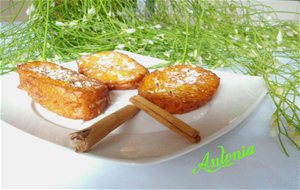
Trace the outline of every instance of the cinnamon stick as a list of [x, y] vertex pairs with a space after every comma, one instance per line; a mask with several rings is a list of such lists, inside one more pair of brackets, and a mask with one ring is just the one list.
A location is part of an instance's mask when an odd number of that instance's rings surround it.
[[139, 110], [138, 108], [132, 105], [128, 105], [109, 115], [87, 128], [70, 134], [71, 145], [74, 147], [76, 152], [84, 152], [88, 151], [91, 147], [102, 139], [115, 129], [126, 121], [132, 118]]
[[130, 98], [131, 103], [135, 104], [134, 105], [147, 113], [155, 119], [176, 133], [184, 137], [188, 140], [193, 143], [197, 143], [199, 142], [201, 138], [198, 131], [179, 119], [174, 116], [165, 110], [154, 104], [140, 95], [138, 95]]

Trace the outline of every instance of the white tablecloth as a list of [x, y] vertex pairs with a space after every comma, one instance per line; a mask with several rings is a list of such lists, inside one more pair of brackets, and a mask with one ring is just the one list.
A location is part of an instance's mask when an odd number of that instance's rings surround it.
[[[77, 154], [72, 151], [46, 141], [37, 138], [21, 131], [3, 122], [1, 128], [1, 159], [2, 187], [7, 188], [62, 188], [66, 187], [77, 188], [193, 188], [272, 188], [270, 189], [278, 188], [299, 189], [300, 168], [299, 167], [299, 152], [287, 142], [286, 145], [290, 155], [289, 158], [284, 154], [276, 138], [269, 137], [269, 129], [271, 117], [274, 108], [268, 96], [248, 119], [232, 131], [203, 147], [183, 156], [160, 164], [140, 166], [120, 164], [95, 158], [88, 157], [84, 154]], [[222, 144], [225, 148], [226, 152], [231, 152], [235, 150], [240, 150], [242, 146], [247, 147], [251, 145], [255, 146], [256, 152], [252, 155], [236, 162], [233, 166], [224, 168], [214, 173], [209, 173], [202, 171], [198, 174], [193, 175], [191, 172], [203, 158], [206, 152], [210, 152], [211, 157], [219, 156], [220, 151], [217, 147]]]

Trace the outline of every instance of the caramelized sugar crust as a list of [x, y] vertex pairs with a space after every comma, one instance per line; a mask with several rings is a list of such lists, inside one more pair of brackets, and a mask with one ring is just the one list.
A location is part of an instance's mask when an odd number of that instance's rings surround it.
[[138, 89], [138, 94], [146, 98], [169, 112], [173, 114], [182, 114], [196, 109], [203, 105], [212, 99], [218, 88], [219, 87], [220, 79], [217, 75], [210, 71], [204, 69], [200, 67], [188, 65], [176, 65], [157, 70], [147, 75], [143, 80]]
[[118, 52], [108, 51], [104, 51], [94, 54], [92, 54], [81, 57], [77, 62], [79, 70], [79, 72], [89, 77], [93, 78], [102, 82], [107, 85], [111, 89], [117, 89], [121, 90], [130, 89], [136, 89], [143, 78], [148, 72], [146, 68], [133, 59], [126, 55]]
[[31, 62], [24, 64], [18, 66], [17, 71], [19, 75], [20, 83], [19, 88], [25, 90], [32, 99], [47, 109], [60, 115], [68, 118], [77, 119], [89, 120], [103, 113], [109, 102], [108, 89], [105, 84], [93, 79], [87, 77], [72, 70], [60, 66], [50, 62], [43, 62], [37, 61], [35, 62]]

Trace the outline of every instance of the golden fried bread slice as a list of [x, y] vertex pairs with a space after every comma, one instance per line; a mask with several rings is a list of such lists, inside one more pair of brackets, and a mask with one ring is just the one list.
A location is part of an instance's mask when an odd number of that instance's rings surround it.
[[147, 75], [143, 80], [138, 89], [138, 93], [142, 96], [156, 104], [171, 113], [176, 114], [180, 114], [188, 112], [198, 108], [207, 102], [212, 99], [213, 96], [218, 88], [220, 80], [218, 76], [217, 76], [212, 72], [199, 67], [188, 65], [179, 65], [167, 67], [161, 70], [157, 70]]
[[95, 117], [104, 111], [107, 106], [109, 101], [108, 90], [106, 85], [96, 80], [87, 77], [74, 71], [49, 62], [38, 62], [31, 62], [24, 64], [18, 66], [17, 70], [20, 80], [19, 88], [25, 90], [32, 99], [47, 109], [60, 115], [68, 118], [77, 119], [89, 120]]
[[143, 78], [148, 72], [146, 68], [133, 59], [126, 55], [118, 52], [108, 51], [98, 53], [84, 56], [77, 61], [79, 72], [87, 76], [98, 80], [104, 83], [111, 89], [120, 89], [118, 90], [127, 89], [136, 89]]

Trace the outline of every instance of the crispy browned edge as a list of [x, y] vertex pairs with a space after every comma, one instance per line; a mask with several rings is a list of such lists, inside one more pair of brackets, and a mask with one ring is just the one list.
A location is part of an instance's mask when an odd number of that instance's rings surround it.
[[[139, 86], [145, 75], [146, 75], [149, 73], [148, 69], [134, 59], [125, 54], [120, 52], [110, 51], [102, 51], [101, 53], [111, 52], [120, 54], [141, 67], [144, 71], [144, 74], [140, 75], [138, 75], [133, 79], [129, 81], [124, 81], [126, 82], [119, 81], [107, 83], [105, 83], [111, 91], [112, 90], [124, 90], [137, 89]], [[83, 67], [78, 64], [78, 60], [77, 62], [78, 68], [79, 73], [80, 73], [95, 79], [98, 80], [100, 80], [95, 77], [89, 76], [88, 74], [83, 71]], [[91, 69], [93, 68], [88, 68]]]
[[[99, 82], [100, 88], [77, 88], [72, 86], [67, 82], [55, 80], [45, 76], [38, 75], [34, 72], [27, 69], [33, 65], [37, 65], [41, 62], [37, 61], [35, 62], [31, 62], [20, 65], [18, 65], [17, 70], [19, 74], [20, 82], [19, 88], [25, 90], [32, 99], [47, 109], [60, 115], [68, 118], [75, 119], [79, 119], [88, 120], [92, 119], [102, 113], [103, 113], [109, 102], [108, 90], [107, 87]], [[90, 106], [97, 101], [100, 102], [98, 106], [92, 107]], [[54, 64], [47, 62], [43, 62], [41, 63], [48, 64]], [[60, 66], [61, 68], [66, 69], [66, 68]]]

